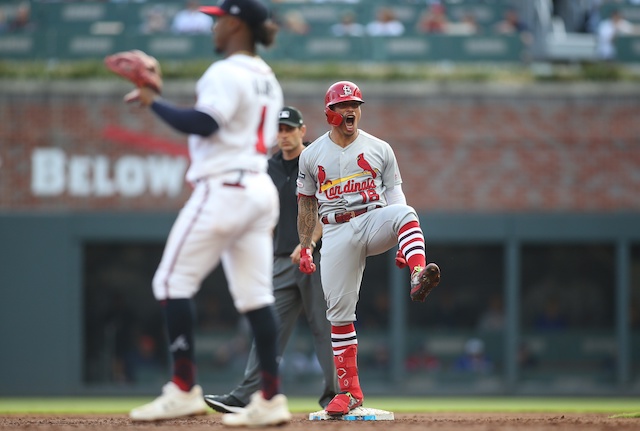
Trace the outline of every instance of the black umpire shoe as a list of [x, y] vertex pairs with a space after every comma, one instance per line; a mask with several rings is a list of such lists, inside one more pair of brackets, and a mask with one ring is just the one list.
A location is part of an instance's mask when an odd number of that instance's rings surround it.
[[247, 403], [244, 403], [236, 397], [230, 394], [226, 394], [224, 395], [205, 395], [204, 398], [205, 401], [208, 406], [217, 411], [223, 413], [239, 413], [243, 411]]

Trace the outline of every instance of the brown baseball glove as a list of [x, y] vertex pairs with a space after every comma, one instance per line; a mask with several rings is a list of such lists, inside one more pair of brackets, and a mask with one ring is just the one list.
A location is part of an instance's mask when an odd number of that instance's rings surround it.
[[104, 62], [106, 67], [113, 72], [132, 82], [137, 88], [148, 87], [158, 93], [161, 93], [162, 85], [161, 71], [158, 61], [153, 57], [139, 50], [133, 50], [129, 51], [119, 52], [109, 56], [105, 57]]

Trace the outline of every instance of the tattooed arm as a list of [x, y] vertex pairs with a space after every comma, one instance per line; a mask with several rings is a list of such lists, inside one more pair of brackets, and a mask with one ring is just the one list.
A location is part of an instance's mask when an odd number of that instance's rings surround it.
[[302, 248], [311, 248], [314, 235], [314, 231], [318, 222], [318, 208], [316, 196], [311, 196], [299, 195], [298, 202], [298, 231], [300, 243]]

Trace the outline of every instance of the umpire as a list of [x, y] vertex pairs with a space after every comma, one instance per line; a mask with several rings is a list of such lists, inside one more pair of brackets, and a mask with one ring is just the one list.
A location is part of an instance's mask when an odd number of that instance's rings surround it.
[[[287, 106], [282, 109], [279, 115], [278, 145], [280, 150], [269, 159], [268, 172], [279, 192], [280, 204], [280, 216], [274, 234], [274, 252], [273, 281], [276, 312], [279, 318], [279, 354], [282, 355], [300, 314], [303, 309], [313, 337], [316, 354], [324, 375], [324, 388], [318, 403], [324, 408], [339, 391], [331, 343], [331, 327], [326, 317], [326, 305], [320, 279], [320, 270], [308, 275], [299, 270], [300, 250], [297, 228], [297, 188], [298, 164], [299, 156], [308, 142], [303, 141], [306, 130], [301, 112], [294, 107]], [[213, 409], [220, 412], [239, 412], [248, 404], [251, 394], [260, 389], [259, 367], [254, 344], [251, 349], [243, 380], [231, 393], [223, 395], [205, 395], [205, 401]], [[312, 242], [315, 263], [320, 261], [318, 254], [322, 232], [322, 223], [317, 223]]]

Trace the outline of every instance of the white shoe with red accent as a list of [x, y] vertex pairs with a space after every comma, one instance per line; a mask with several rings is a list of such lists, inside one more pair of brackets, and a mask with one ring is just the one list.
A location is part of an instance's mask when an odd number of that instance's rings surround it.
[[286, 396], [282, 394], [275, 395], [272, 399], [266, 400], [263, 396], [261, 391], [257, 391], [252, 395], [250, 403], [240, 412], [236, 413], [229, 413], [222, 416], [222, 424], [232, 427], [252, 427], [271, 426], [285, 424], [291, 420], [292, 416], [288, 408], [288, 404]]
[[133, 409], [130, 413], [131, 420], [136, 421], [153, 421], [178, 418], [182, 417], [207, 414], [208, 408], [203, 398], [202, 388], [197, 384], [188, 392], [183, 392], [174, 382], [170, 382], [163, 386], [161, 395], [153, 401], [140, 407]]

